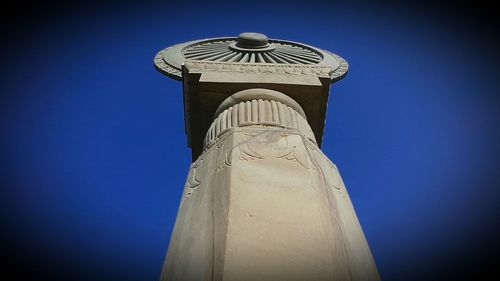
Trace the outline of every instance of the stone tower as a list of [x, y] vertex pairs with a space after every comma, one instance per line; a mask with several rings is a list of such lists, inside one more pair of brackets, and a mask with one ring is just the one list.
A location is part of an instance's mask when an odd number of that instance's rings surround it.
[[178, 215], [161, 275], [161, 280], [289, 281], [294, 280], [349, 280], [364, 281], [379, 280], [379, 276], [369, 248], [337, 168], [320, 150], [330, 84], [344, 77], [348, 67], [347, 62], [333, 53], [303, 44], [284, 40], [270, 39], [260, 33], [243, 33], [238, 36], [198, 40], [172, 46], [161, 51], [155, 56], [155, 65], [160, 72], [183, 82], [185, 125], [188, 143], [192, 150], [192, 162], [180, 204]]

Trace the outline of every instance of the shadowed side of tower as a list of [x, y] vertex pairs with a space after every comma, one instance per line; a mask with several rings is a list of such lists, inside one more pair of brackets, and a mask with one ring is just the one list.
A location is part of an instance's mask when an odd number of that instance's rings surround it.
[[210, 39], [179, 44], [160, 52], [155, 59], [156, 66], [163, 72], [183, 80], [188, 141], [193, 150], [193, 161], [188, 176], [160, 280], [379, 280], [375, 264], [344, 185], [336, 167], [319, 149], [330, 83], [343, 77], [348, 69], [345, 61], [336, 55], [302, 44], [280, 40], [270, 40], [264, 34], [244, 33], [237, 38]]

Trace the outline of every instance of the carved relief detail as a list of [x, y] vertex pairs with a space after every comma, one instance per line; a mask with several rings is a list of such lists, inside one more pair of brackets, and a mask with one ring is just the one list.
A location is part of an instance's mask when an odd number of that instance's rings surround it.
[[181, 68], [184, 64], [190, 72], [195, 73], [212, 71], [223, 72], [267, 74], [269, 73], [289, 76], [308, 75], [329, 79], [334, 82], [342, 78], [347, 72], [347, 63], [339, 56], [331, 52], [296, 42], [273, 39], [259, 46], [263, 48], [248, 48], [237, 43], [241, 38], [227, 37], [215, 38], [191, 41], [175, 45], [162, 50], [155, 56], [155, 66], [159, 71], [176, 80], [182, 80]]
[[213, 62], [209, 61], [191, 60], [187, 59], [184, 63], [187, 68], [190, 72], [225, 72], [244, 73], [267, 74], [269, 73], [287, 75], [311, 75], [321, 77], [326, 77], [331, 78], [334, 71], [331, 66], [317, 65], [297, 64], [261, 63], [247, 63]]
[[179, 80], [181, 79], [182, 75], [180, 70], [170, 65], [165, 61], [164, 57], [166, 57], [166, 55], [170, 48], [168, 48], [163, 50], [158, 53], [157, 54], [154, 59], [154, 64], [157, 69], [161, 72], [170, 77], [174, 79]]
[[200, 184], [200, 180], [198, 177], [197, 173], [197, 169], [203, 160], [200, 158], [192, 164], [186, 182], [186, 192], [185, 197], [189, 197], [195, 192], [197, 188]]
[[231, 107], [225, 110], [218, 115], [212, 123], [206, 134], [204, 145], [205, 149], [212, 145], [221, 134], [232, 128], [254, 125], [273, 126], [285, 128], [295, 129], [312, 141], [316, 143], [314, 135], [306, 119], [293, 109], [283, 103], [272, 100], [264, 100], [260, 99], [250, 101], [242, 102]]
[[325, 180], [328, 186], [339, 191], [343, 190], [342, 189], [342, 182], [337, 169], [335, 165], [330, 161], [326, 159], [325, 159], [327, 163], [325, 168], [329, 170], [325, 170]]
[[332, 83], [340, 80], [345, 77], [348, 71], [348, 63], [345, 59], [330, 52], [326, 51], [337, 58], [340, 64], [340, 66], [332, 71], [330, 74], [332, 82]]
[[223, 161], [219, 161], [218, 170], [219, 170], [232, 165], [239, 161], [250, 161], [264, 159], [281, 159], [295, 161], [307, 169], [315, 169], [311, 159], [307, 150], [301, 143], [302, 141], [302, 136], [296, 133], [284, 132], [276, 130], [264, 130], [266, 131], [251, 132], [253, 133], [245, 132], [245, 140], [231, 148], [227, 149]]
[[316, 145], [316, 144], [304, 139], [307, 149], [311, 155], [313, 160], [313, 165], [317, 166], [317, 170], [320, 174], [324, 180], [325, 184], [333, 190], [343, 193], [343, 197], [345, 197], [343, 183], [337, 168], [336, 165], [331, 162]]

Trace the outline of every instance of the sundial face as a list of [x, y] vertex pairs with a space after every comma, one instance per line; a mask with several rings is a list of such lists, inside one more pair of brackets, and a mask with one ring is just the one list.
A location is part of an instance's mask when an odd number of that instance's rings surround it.
[[185, 60], [191, 60], [234, 63], [265, 64], [295, 65], [299, 64], [306, 65], [314, 65], [331, 67], [333, 72], [336, 72], [336, 76], [332, 76], [332, 82], [340, 79], [346, 74], [348, 66], [346, 61], [339, 56], [324, 50], [300, 43], [290, 41], [275, 39], [270, 39], [264, 34], [249, 32], [245, 32], [236, 37], [225, 37], [197, 40], [179, 44], [169, 47], [159, 52], [155, 58], [155, 65], [159, 71], [174, 79], [178, 80], [182, 80], [181, 67]]

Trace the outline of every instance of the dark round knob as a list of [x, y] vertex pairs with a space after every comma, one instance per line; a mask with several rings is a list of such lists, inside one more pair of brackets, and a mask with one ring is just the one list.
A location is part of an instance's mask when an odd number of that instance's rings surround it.
[[239, 35], [237, 41], [237, 46], [243, 48], [264, 48], [268, 46], [268, 38], [266, 35], [259, 33], [248, 32], [244, 32]]

